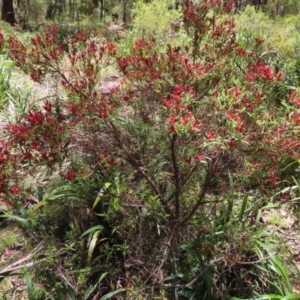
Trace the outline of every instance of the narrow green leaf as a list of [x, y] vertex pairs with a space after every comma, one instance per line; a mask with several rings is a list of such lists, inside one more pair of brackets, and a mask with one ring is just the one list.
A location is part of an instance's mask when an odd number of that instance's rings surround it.
[[232, 214], [234, 199], [234, 184], [233, 179], [229, 170], [228, 169], [229, 183], [230, 187], [230, 191], [228, 199], [227, 207], [226, 212], [226, 222], [229, 222], [231, 214]]
[[92, 207], [92, 210], [94, 210], [94, 209], [97, 205], [101, 199], [106, 189], [111, 186], [112, 183], [108, 182], [107, 181], [104, 185], [104, 186], [99, 192], [96, 198]]
[[104, 186], [106, 189], [112, 185], [112, 183], [108, 182], [107, 181], [104, 185]]
[[104, 192], [103, 189], [101, 189], [96, 198], [93, 204], [92, 209], [93, 211], [94, 209], [97, 205], [101, 199], [103, 195]]
[[105, 229], [104, 226], [100, 225], [95, 225], [97, 226], [94, 226], [85, 231], [81, 236], [82, 237], [90, 233], [98, 230], [100, 231]]
[[286, 269], [282, 264], [278, 258], [277, 256], [274, 256], [270, 258], [273, 263], [275, 268], [276, 268], [276, 272], [284, 279], [284, 282], [287, 288], [289, 293], [292, 293], [293, 291], [293, 290], [289, 275]]
[[76, 296], [73, 290], [71, 289], [69, 289], [66, 293], [66, 295], [64, 295], [69, 297], [65, 297], [67, 298], [65, 299], [76, 300]]
[[99, 277], [93, 284], [94, 285], [91, 285], [85, 293], [83, 297], [84, 300], [88, 300], [88, 299], [91, 294], [96, 288], [99, 283], [103, 280], [108, 273], [109, 272], [104, 272], [106, 273], [102, 273]]
[[32, 283], [31, 277], [28, 271], [26, 269], [25, 272], [24, 277], [25, 279], [27, 288], [28, 296], [28, 300], [35, 300], [34, 293], [34, 289]]
[[298, 294], [292, 293], [294, 294], [290, 294], [281, 299], [281, 300], [285, 300], [298, 299], [299, 300], [300, 298], [300, 294]]
[[262, 212], [260, 208], [257, 213], [256, 220], [255, 219], [255, 224], [258, 225], [261, 217]]
[[44, 188], [40, 186], [38, 186], [37, 191], [37, 193], [39, 201], [42, 201], [44, 196]]
[[243, 200], [240, 213], [239, 220], [241, 223], [242, 221], [244, 216], [245, 210], [248, 200], [248, 195], [245, 195], [244, 199]]
[[44, 200], [39, 202], [31, 208], [30, 209], [31, 212], [35, 212], [36, 211], [41, 207], [47, 204], [48, 203]]
[[28, 219], [26, 219], [13, 215], [6, 214], [2, 214], [1, 213], [0, 218], [5, 218], [17, 221], [24, 223], [28, 222]]
[[126, 288], [121, 288], [117, 290], [107, 294], [100, 298], [100, 300], [105, 300], [109, 299], [115, 295], [121, 292], [125, 292], [126, 290]]
[[92, 256], [93, 251], [94, 251], [98, 238], [99, 235], [101, 231], [99, 230], [100, 231], [95, 231], [89, 244], [88, 253], [88, 263], [90, 263]]
[[283, 299], [282, 296], [273, 294], [267, 294], [265, 295], [261, 295], [245, 299], [246, 298], [242, 298], [232, 297], [228, 300], [273, 300], [278, 299], [282, 300]]
[[267, 300], [282, 299], [282, 296], [280, 295], [270, 294], [266, 294], [268, 295], [263, 295], [257, 296], [247, 299], [248, 300]]
[[282, 206], [279, 204], [270, 203], [268, 204], [267, 205], [262, 207], [261, 209], [262, 211], [266, 209], [275, 208], [279, 208]]

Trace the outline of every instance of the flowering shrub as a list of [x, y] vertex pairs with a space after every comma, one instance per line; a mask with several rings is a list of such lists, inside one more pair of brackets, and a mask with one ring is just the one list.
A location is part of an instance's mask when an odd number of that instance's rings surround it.
[[[184, 9], [184, 21], [191, 39], [190, 45], [183, 48], [167, 46], [166, 51], [159, 49], [155, 40], [137, 39], [130, 55], [120, 56], [114, 43], [101, 44], [89, 39], [82, 33], [78, 33], [66, 50], [57, 43], [58, 26], [52, 25], [43, 33], [32, 39], [31, 45], [26, 45], [13, 36], [7, 40], [10, 56], [34, 81], [41, 82], [48, 76], [59, 76], [67, 97], [57, 112], [50, 101], [45, 101], [43, 107], [28, 112], [14, 124], [6, 124], [1, 140], [0, 157], [0, 180], [2, 197], [20, 194], [18, 170], [30, 166], [47, 165], [50, 169], [61, 168], [63, 162], [70, 164], [70, 168], [62, 171], [62, 177], [67, 181], [73, 182], [81, 177], [87, 164], [91, 170], [97, 168], [104, 177], [117, 182], [112, 192], [112, 206], [130, 204], [144, 207], [144, 215], [151, 215], [165, 231], [157, 236], [159, 250], [150, 255], [161, 255], [161, 262], [146, 266], [150, 268], [143, 279], [163, 286], [164, 280], [162, 273], [176, 267], [171, 258], [180, 250], [178, 246], [184, 234], [191, 235], [189, 231], [199, 220], [199, 211], [204, 209], [207, 198], [217, 180], [228, 182], [234, 178], [237, 187], [241, 178], [257, 176], [260, 187], [273, 190], [280, 186], [280, 164], [288, 159], [295, 161], [299, 160], [299, 98], [296, 90], [282, 99], [276, 99], [269, 91], [284, 79], [284, 74], [265, 62], [260, 52], [261, 40], [257, 40], [253, 50], [244, 49], [236, 40], [233, 20], [226, 15], [232, 7], [232, 0], [224, 8], [219, 0], [206, 0], [197, 5], [187, 0]], [[112, 64], [117, 67], [122, 77], [122, 84], [105, 94], [100, 88], [102, 70]], [[210, 260], [210, 249], [203, 253], [203, 260]], [[225, 184], [222, 188], [219, 193], [229, 191]], [[110, 222], [116, 222], [113, 215]]]

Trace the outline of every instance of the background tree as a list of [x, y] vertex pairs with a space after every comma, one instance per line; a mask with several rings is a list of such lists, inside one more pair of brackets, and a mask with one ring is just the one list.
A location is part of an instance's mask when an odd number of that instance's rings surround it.
[[11, 24], [12, 25], [13, 25], [18, 22], [16, 22], [14, 9], [13, 0], [3, 0], [2, 3], [2, 20]]

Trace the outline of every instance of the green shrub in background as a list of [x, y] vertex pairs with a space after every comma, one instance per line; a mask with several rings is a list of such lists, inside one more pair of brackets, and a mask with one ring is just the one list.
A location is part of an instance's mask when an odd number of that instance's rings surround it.
[[247, 6], [245, 9], [234, 17], [235, 18], [239, 42], [248, 48], [253, 42], [254, 38], [260, 38], [265, 41], [263, 45], [265, 51], [278, 51], [283, 58], [292, 57], [300, 52], [300, 15], [282, 18], [272, 19], [266, 14], [261, 11], [256, 11], [254, 7]]
[[282, 16], [293, 15], [298, 14], [300, 9], [300, 2], [297, 0], [268, 0], [267, 4], [263, 8], [266, 13], [271, 17], [274, 18], [279, 16], [284, 17]]
[[133, 19], [132, 26], [134, 34], [137, 38], [142, 37], [149, 38], [154, 37], [158, 40], [166, 40], [170, 35], [172, 31], [172, 24], [178, 23], [182, 17], [182, 11], [171, 8], [174, 1], [168, 0], [155, 0], [149, 3], [144, 3], [144, 1], [139, 0], [134, 7], [132, 11]]

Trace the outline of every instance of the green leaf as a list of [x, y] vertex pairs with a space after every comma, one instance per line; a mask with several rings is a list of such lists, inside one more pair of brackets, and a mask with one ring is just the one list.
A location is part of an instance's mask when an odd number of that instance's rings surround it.
[[95, 231], [89, 244], [88, 251], [88, 258], [87, 262], [90, 263], [92, 256], [92, 254], [95, 248], [98, 238], [99, 235], [101, 231], [99, 230], [100, 231]]
[[111, 186], [112, 183], [108, 182], [107, 181], [104, 185], [104, 186], [99, 192], [96, 198], [92, 207], [92, 210], [94, 210], [94, 209], [97, 205], [101, 199], [106, 189]]
[[37, 193], [39, 201], [42, 201], [44, 196], [44, 188], [40, 186], [38, 186], [37, 191]]
[[[265, 295], [261, 295], [245, 299], [242, 300], [268, 300], [280, 299], [282, 300], [282, 296], [280, 295], [271, 294], [267, 294]], [[230, 300], [241, 300], [243, 299], [241, 298], [231, 297]]]
[[26, 268], [24, 276], [26, 283], [28, 295], [28, 300], [36, 300], [34, 296], [34, 289], [32, 283], [31, 277], [27, 269]]
[[87, 300], [91, 294], [96, 288], [99, 283], [103, 280], [108, 273], [109, 272], [104, 272], [106, 273], [102, 273], [99, 277], [93, 284], [94, 285], [91, 285], [85, 293], [83, 297], [84, 300]]
[[126, 290], [126, 288], [121, 288], [117, 290], [107, 294], [100, 298], [100, 300], [104, 300], [109, 299], [115, 295], [121, 292], [125, 292]]
[[244, 199], [243, 200], [240, 213], [239, 219], [240, 223], [242, 221], [244, 216], [245, 210], [248, 200], [248, 195], [245, 195]]
[[283, 298], [281, 298], [281, 300], [285, 300], [298, 299], [299, 300], [300, 298], [300, 294], [296, 294], [292, 293], [294, 294], [290, 294], [286, 296]]
[[90, 233], [98, 230], [101, 231], [105, 229], [104, 226], [100, 225], [95, 225], [97, 226], [94, 226], [85, 231], [81, 236], [82, 237]]
[[35, 212], [37, 210], [41, 207], [47, 204], [47, 202], [43, 200], [44, 201], [41, 201], [39, 202], [30, 209], [31, 212]]
[[23, 223], [27, 223], [28, 221], [28, 219], [26, 219], [13, 215], [6, 214], [2, 214], [1, 213], [0, 218], [6, 218], [11, 220], [18, 221]]
[[228, 169], [229, 183], [230, 187], [229, 196], [227, 201], [226, 218], [226, 222], [229, 222], [230, 220], [231, 214], [232, 214], [234, 198], [234, 186], [233, 179]]
[[292, 293], [293, 291], [293, 290], [289, 275], [286, 269], [282, 264], [278, 258], [277, 256], [273, 256], [272, 258], [271, 256], [271, 260], [275, 268], [275, 270], [284, 280], [284, 282], [286, 286], [289, 293]]
[[73, 290], [71, 289], [70, 289], [66, 292], [65, 296], [69, 296], [67, 297], [66, 298], [66, 299], [75, 300], [76, 300], [76, 296]]
[[258, 225], [261, 217], [262, 212], [261, 209], [258, 209], [257, 216], [256, 217], [255, 224]]

